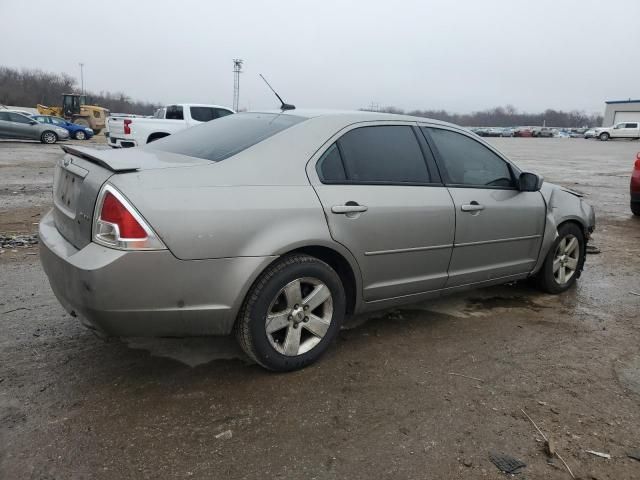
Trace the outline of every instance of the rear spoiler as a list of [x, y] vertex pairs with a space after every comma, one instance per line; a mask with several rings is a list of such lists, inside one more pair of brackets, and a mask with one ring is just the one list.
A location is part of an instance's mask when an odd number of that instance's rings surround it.
[[129, 172], [139, 170], [140, 166], [135, 164], [131, 158], [123, 158], [123, 155], [114, 155], [114, 153], [120, 153], [109, 150], [100, 150], [91, 148], [66, 145], [61, 145], [62, 150], [66, 153], [99, 165], [114, 172]]

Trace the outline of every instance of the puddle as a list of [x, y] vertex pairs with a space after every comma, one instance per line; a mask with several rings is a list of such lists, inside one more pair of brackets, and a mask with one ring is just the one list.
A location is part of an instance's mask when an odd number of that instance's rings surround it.
[[208, 363], [215, 360], [222, 360], [239, 359], [249, 361], [232, 336], [221, 336], [219, 337], [177, 338], [128, 338], [121, 340], [131, 348], [149, 351], [152, 356], [169, 358], [192, 367]]

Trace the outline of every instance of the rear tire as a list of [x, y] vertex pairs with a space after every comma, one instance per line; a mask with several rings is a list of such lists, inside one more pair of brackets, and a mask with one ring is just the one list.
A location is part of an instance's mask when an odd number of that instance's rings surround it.
[[640, 216], [640, 204], [635, 203], [631, 203], [630, 208], [633, 214], [633, 215]]
[[600, 134], [598, 138], [602, 141], [608, 141], [610, 137], [610, 135], [606, 132], [604, 132]]
[[58, 138], [55, 132], [50, 131], [46, 131], [42, 133], [41, 138], [41, 142], [45, 144], [55, 144], [58, 140]]
[[268, 268], [262, 273], [248, 292], [235, 324], [235, 331], [239, 344], [248, 356], [267, 369], [282, 372], [300, 369], [316, 361], [326, 350], [339, 331], [344, 318], [346, 302], [343, 285], [337, 273], [326, 263], [314, 257], [296, 254], [283, 257]]
[[575, 223], [567, 223], [560, 226], [558, 230], [558, 236], [550, 248], [548, 252], [543, 265], [536, 277], [537, 286], [546, 293], [557, 294], [568, 290], [575, 282], [582, 270], [585, 260], [586, 244], [582, 230]]

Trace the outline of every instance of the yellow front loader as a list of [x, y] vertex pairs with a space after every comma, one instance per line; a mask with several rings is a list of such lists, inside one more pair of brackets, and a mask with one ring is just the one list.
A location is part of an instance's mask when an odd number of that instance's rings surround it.
[[86, 105], [86, 98], [84, 95], [72, 94], [63, 94], [63, 98], [62, 107], [52, 107], [38, 104], [36, 108], [40, 114], [61, 117], [76, 124], [91, 128], [95, 134], [99, 134], [106, 124], [106, 118], [109, 112], [106, 108], [93, 105]]

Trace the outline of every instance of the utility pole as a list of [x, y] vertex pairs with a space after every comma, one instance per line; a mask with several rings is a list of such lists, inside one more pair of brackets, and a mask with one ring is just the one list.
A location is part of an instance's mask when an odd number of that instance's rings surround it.
[[234, 83], [233, 104], [233, 108], [237, 113], [239, 106], [239, 94], [240, 84], [239, 86], [240, 73], [242, 73], [242, 69], [243, 61], [242, 59], [233, 59], [234, 66], [233, 70], [234, 74]]
[[83, 96], [85, 94], [84, 87], [84, 82], [83, 71], [84, 63], [80, 62], [79, 64], [81, 72], [81, 90]]

